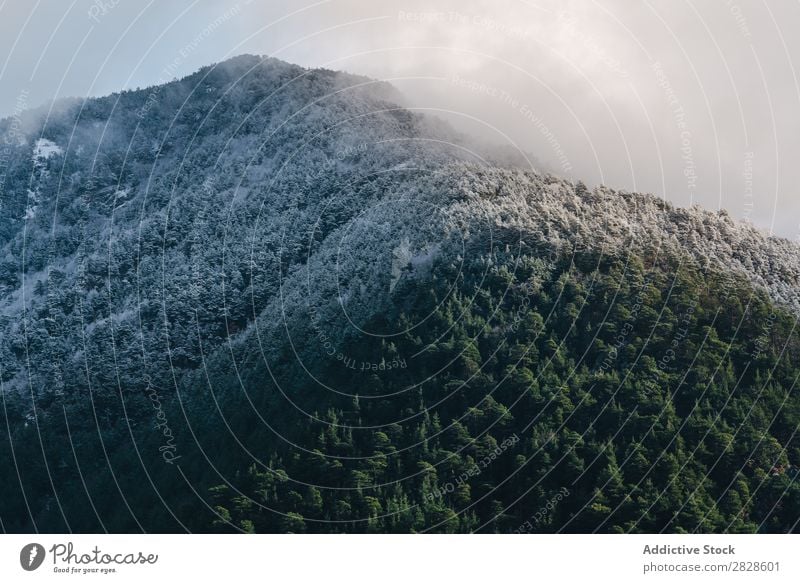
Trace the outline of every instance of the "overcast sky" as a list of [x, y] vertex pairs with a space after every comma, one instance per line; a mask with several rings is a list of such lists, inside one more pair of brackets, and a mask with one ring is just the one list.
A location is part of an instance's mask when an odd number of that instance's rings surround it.
[[653, 193], [681, 205], [700, 204], [713, 210], [722, 207], [766, 230], [797, 240], [800, 229], [800, 82], [794, 67], [800, 60], [800, 3], [793, 0], [730, 0], [684, 1], [430, 0], [426, 1], [350, 0], [308, 1], [238, 0], [0, 0], [0, 116], [7, 116], [23, 105], [36, 106], [56, 97], [97, 95], [154, 84], [241, 53], [266, 54], [306, 66], [324, 66], [391, 80], [415, 107], [432, 109], [490, 140], [512, 144], [534, 154], [554, 171], [585, 182]]

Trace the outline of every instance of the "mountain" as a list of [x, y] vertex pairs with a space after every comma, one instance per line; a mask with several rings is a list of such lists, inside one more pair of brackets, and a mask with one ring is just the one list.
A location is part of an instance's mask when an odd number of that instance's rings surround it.
[[788, 532], [800, 519], [797, 377], [800, 247], [718, 213], [677, 208], [650, 195], [587, 186], [540, 172], [528, 158], [478, 143], [438, 120], [409, 110], [390, 84], [339, 72], [305, 69], [272, 59], [242, 55], [171, 83], [96, 99], [63, 101], [0, 122], [3, 138], [0, 211], [0, 380], [2, 384], [0, 525], [7, 532], [49, 531], [464, 532]]

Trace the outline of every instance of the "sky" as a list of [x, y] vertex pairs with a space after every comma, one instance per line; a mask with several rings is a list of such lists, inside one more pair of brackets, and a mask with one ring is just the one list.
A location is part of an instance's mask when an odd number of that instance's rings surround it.
[[533, 154], [550, 171], [594, 185], [652, 193], [681, 206], [697, 204], [710, 209], [724, 209], [766, 231], [800, 241], [800, 80], [794, 64], [800, 64], [800, 2], [755, 0], [580, 0], [431, 0], [423, 1], [351, 0], [0, 0], [0, 117], [65, 96], [94, 96], [161, 83], [242, 53], [269, 55], [308, 67], [339, 69], [388, 80], [404, 93], [408, 105], [448, 119], [464, 130]]

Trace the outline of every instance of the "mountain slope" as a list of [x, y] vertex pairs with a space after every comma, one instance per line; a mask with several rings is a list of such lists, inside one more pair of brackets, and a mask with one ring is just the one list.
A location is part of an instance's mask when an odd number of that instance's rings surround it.
[[[9, 152], [0, 220], [0, 367], [4, 409], [2, 525], [7, 530], [312, 530], [316, 531], [515, 530], [566, 487], [571, 501], [532, 530], [791, 530], [797, 509], [794, 383], [794, 316], [800, 308], [798, 247], [713, 212], [675, 208], [651, 196], [594, 188], [524, 168], [490, 147], [477, 146], [444, 124], [401, 107], [401, 97], [386, 83], [330, 71], [307, 70], [271, 59], [243, 55], [163, 86], [79, 102], [71, 101], [0, 123]], [[449, 484], [503, 442], [516, 450], [482, 471], [481, 485]], [[627, 509], [610, 522], [597, 519], [613, 503]], [[667, 459], [656, 480], [643, 467]], [[670, 489], [687, 475], [695, 488]]]

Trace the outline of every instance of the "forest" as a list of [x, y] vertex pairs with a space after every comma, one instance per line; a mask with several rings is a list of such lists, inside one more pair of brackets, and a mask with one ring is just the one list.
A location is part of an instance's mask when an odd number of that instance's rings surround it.
[[800, 521], [796, 322], [800, 309], [800, 247], [717, 212], [679, 208], [653, 196], [573, 182], [529, 165], [530, 157], [471, 142], [442, 121], [402, 107], [402, 97], [386, 83], [332, 71], [305, 69], [270, 59], [244, 55], [163, 85], [29, 111], [0, 122], [3, 137], [0, 246], [0, 528], [4, 532], [293, 532], [298, 533], [791, 532]]
[[[144, 435], [133, 449], [128, 436], [81, 426], [68, 420], [99, 413], [77, 399], [37, 431], [34, 425], [14, 428], [15, 458], [28, 461], [22, 471], [25, 497], [52, 510], [38, 514], [39, 528], [124, 531], [141, 527], [149, 531], [339, 532], [788, 532], [800, 516], [797, 430], [800, 414], [795, 393], [798, 353], [794, 316], [743, 280], [669, 257], [611, 256], [584, 250], [558, 256], [499, 252], [462, 267], [436, 266], [425, 281], [404, 281], [397, 306], [367, 324], [376, 335], [398, 321], [410, 330], [385, 341], [357, 338], [305, 369], [288, 356], [269, 372], [256, 363], [239, 383], [235, 374], [216, 369], [214, 400], [187, 393], [184, 403], [159, 403], [159, 416], [179, 438], [169, 445], [162, 434], [132, 426], [130, 435]], [[27, 518], [19, 512], [22, 490], [12, 485], [0, 506], [5, 528], [23, 528]], [[56, 502], [48, 493], [47, 468], [29, 463], [41, 457], [40, 446], [49, 454], [49, 479], [62, 494]], [[127, 410], [128, 423], [146, 417], [148, 396], [137, 413]], [[123, 403], [102, 403], [103, 414], [113, 416]], [[350, 392], [322, 390], [311, 376]], [[2, 483], [17, 483], [12, 466]], [[86, 488], [66, 489], [62, 485], [77, 482]]]

